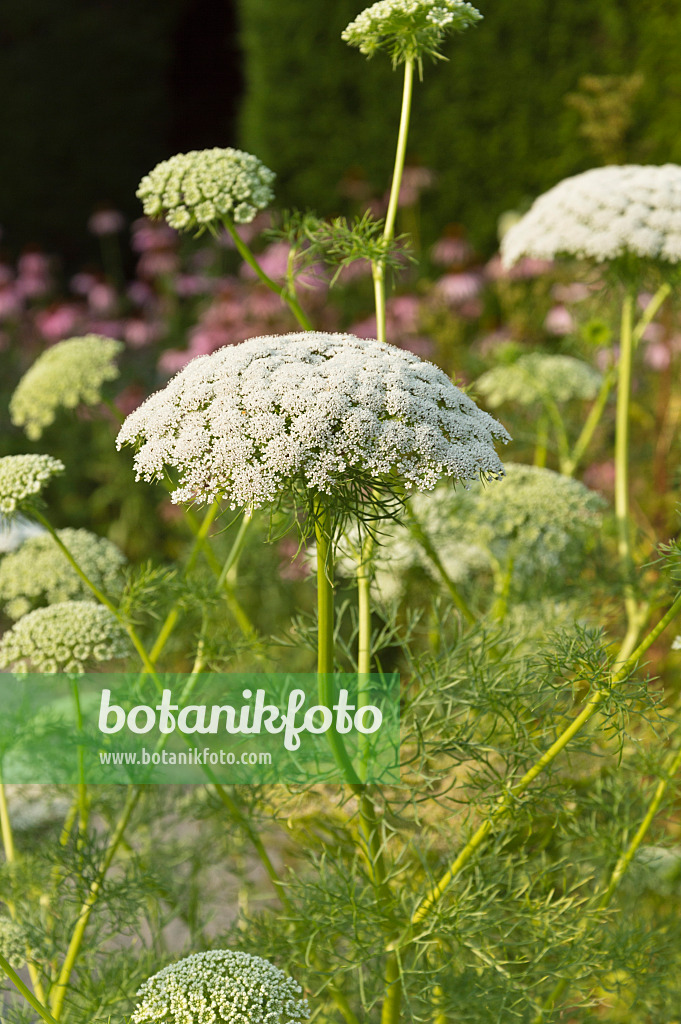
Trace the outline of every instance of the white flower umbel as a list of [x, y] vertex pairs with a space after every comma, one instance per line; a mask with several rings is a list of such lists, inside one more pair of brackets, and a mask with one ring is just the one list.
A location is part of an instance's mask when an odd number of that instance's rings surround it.
[[527, 214], [504, 235], [501, 248], [504, 265], [510, 266], [523, 257], [550, 259], [563, 256], [606, 262], [628, 257], [674, 264], [681, 261], [681, 168], [673, 163], [660, 166], [635, 165], [599, 167], [564, 180], [537, 199]]
[[217, 950], [192, 955], [163, 969], [144, 983], [137, 993], [138, 1001], [131, 1018], [131, 1024], [299, 1024], [309, 1017], [308, 1001], [300, 998], [302, 990], [300, 985], [267, 960], [239, 951]]
[[415, 59], [420, 61], [423, 55], [440, 56], [439, 49], [447, 33], [453, 31], [462, 31], [482, 19], [480, 12], [469, 3], [462, 0], [380, 0], [360, 13], [342, 32], [342, 39], [350, 45], [358, 47], [363, 54], [370, 58], [378, 49], [386, 49], [390, 54], [394, 65]]
[[503, 475], [503, 467], [494, 449], [494, 441], [510, 439], [502, 425], [478, 408], [438, 367], [390, 345], [345, 334], [302, 333], [256, 338], [196, 359], [126, 419], [116, 443], [138, 445], [134, 463], [138, 479], [152, 480], [161, 476], [165, 466], [172, 468], [180, 483], [173, 495], [173, 502], [226, 500], [231, 508], [255, 509], [275, 501], [280, 494], [291, 489], [336, 496], [354, 486], [361, 499], [362, 488], [393, 484], [430, 490], [441, 476], [466, 480]]
[[10, 401], [10, 413], [13, 424], [24, 428], [27, 436], [32, 440], [40, 438], [44, 429], [54, 421], [56, 412], [61, 408], [74, 408], [81, 404], [96, 405], [101, 401], [103, 384], [119, 377], [119, 371], [114, 360], [124, 346], [120, 341], [96, 335], [88, 335], [62, 341], [42, 353], [20, 381]]
[[89, 601], [70, 601], [35, 610], [22, 618], [0, 639], [0, 668], [16, 672], [31, 671], [42, 673], [54, 673], [59, 672], [82, 673], [90, 666], [125, 657], [131, 651], [126, 633], [108, 609]]
[[[40, 605], [57, 603], [77, 599], [90, 598], [91, 591], [74, 570], [50, 535], [43, 533], [25, 541], [17, 551], [7, 555], [0, 562], [0, 600], [7, 615], [13, 619], [18, 619]], [[116, 545], [83, 529], [64, 529], [57, 532], [57, 536], [71, 553], [81, 568], [96, 586], [108, 593], [121, 586], [121, 570], [127, 560]]]
[[177, 230], [189, 230], [221, 223], [224, 216], [228, 216], [236, 223], [250, 223], [258, 211], [266, 208], [273, 199], [272, 183], [275, 176], [256, 156], [231, 148], [215, 148], [176, 155], [160, 163], [142, 179], [136, 194], [142, 201], [145, 214], [153, 218], [163, 215], [168, 225]]
[[65, 468], [61, 461], [48, 455], [26, 454], [0, 457], [0, 512], [10, 521], [18, 511], [31, 509], [43, 488], [52, 477], [63, 472]]
[[575, 399], [590, 400], [596, 398], [602, 383], [602, 375], [588, 364], [571, 356], [537, 353], [530, 353], [507, 365], [499, 365], [487, 371], [476, 380], [476, 389], [483, 396], [490, 407], [494, 408], [507, 401], [514, 401], [524, 405], [532, 405], [547, 397], [559, 404]]

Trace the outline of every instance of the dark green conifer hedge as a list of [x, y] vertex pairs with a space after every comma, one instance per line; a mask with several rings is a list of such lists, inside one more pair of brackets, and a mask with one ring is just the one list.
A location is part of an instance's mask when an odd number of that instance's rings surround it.
[[[565, 95], [577, 89], [581, 75], [627, 75], [641, 71], [645, 81], [636, 101], [625, 157], [632, 161], [681, 161], [681, 1], [667, 0], [479, 0], [485, 21], [447, 43], [448, 62], [425, 67], [424, 82], [416, 89], [409, 158], [438, 172], [438, 188], [424, 198], [426, 216], [432, 224], [463, 223], [480, 245], [493, 246], [497, 217], [503, 210], [520, 206], [565, 176], [591, 166], [597, 160], [579, 133], [580, 115], [565, 102]], [[391, 172], [402, 81], [381, 55], [369, 61], [340, 41], [341, 30], [366, 5], [360, 0], [239, 0], [246, 89], [241, 118], [241, 144], [278, 172], [278, 202], [329, 213], [341, 209], [338, 181], [361, 170], [377, 192], [385, 188]]]

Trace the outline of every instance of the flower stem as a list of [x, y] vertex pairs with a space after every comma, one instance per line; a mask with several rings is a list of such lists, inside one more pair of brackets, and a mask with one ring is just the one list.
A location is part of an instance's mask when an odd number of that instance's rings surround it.
[[55, 1018], [51, 1015], [49, 1011], [30, 990], [11, 966], [5, 957], [0, 954], [0, 968], [12, 982], [29, 1004], [42, 1019], [48, 1024], [57, 1024]]
[[611, 391], [616, 378], [615, 372], [611, 369], [604, 377], [600, 390], [570, 454], [562, 461], [561, 472], [567, 476], [573, 476], [591, 441], [605, 409]]
[[[317, 667], [319, 704], [332, 708], [334, 701], [334, 593], [333, 576], [334, 566], [333, 547], [331, 537], [331, 518], [322, 498], [317, 496], [314, 502], [315, 531], [317, 547], [317, 574], [318, 650]], [[353, 786], [358, 786], [360, 783], [346, 750], [341, 737], [333, 725], [327, 733], [334, 757], [346, 780]]]
[[[403, 91], [397, 146], [389, 200], [383, 232], [383, 240], [387, 243], [393, 238], [401, 184], [404, 167], [413, 91], [414, 62], [412, 58], [405, 60]], [[372, 261], [372, 275], [373, 279], [377, 329], [377, 340], [386, 342], [385, 274], [385, 262], [381, 260]]]
[[410, 508], [406, 511], [408, 527], [438, 572], [456, 607], [470, 626], [475, 623], [475, 616], [448, 573], [434, 545]]
[[46, 517], [36, 511], [34, 516], [48, 531], [79, 577], [89, 588], [101, 604], [108, 609], [128, 634], [146, 670], [151, 673], [155, 673], [155, 669], [143, 644], [133, 625], [127, 621], [114, 604], [90, 579], [77, 562], [69, 550], [57, 534], [54, 528]]
[[266, 274], [247, 245], [240, 237], [230, 218], [224, 217], [225, 226], [232, 238], [236, 248], [242, 258], [254, 271], [259, 279], [271, 290], [286, 302], [295, 317], [304, 330], [312, 330], [313, 326], [297, 300], [297, 297], [286, 288], [282, 287]]
[[[371, 671], [372, 645], [371, 610], [370, 590], [371, 580], [371, 561], [374, 543], [374, 538], [368, 533], [361, 549], [357, 572], [358, 600], [358, 640], [357, 663], [357, 709], [366, 706], [369, 702], [369, 678]], [[366, 781], [367, 771], [367, 758], [369, 747], [368, 736], [361, 735], [359, 739], [359, 747], [360, 761], [359, 772], [362, 782]]]
[[546, 467], [548, 441], [549, 437], [549, 423], [547, 415], [544, 410], [538, 417], [537, 426], [537, 432], [533, 462], [534, 466], [541, 468]]
[[83, 903], [58, 977], [51, 991], [50, 1008], [54, 1020], [59, 1021], [70, 978], [92, 910], [98, 898], [105, 878], [122, 838], [132, 813], [141, 795], [142, 787], [130, 786], [125, 803], [117, 824], [107, 846], [101, 868], [89, 888], [87, 896]]
[[615, 455], [615, 509], [618, 539], [617, 548], [624, 585], [625, 606], [628, 626], [626, 643], [637, 637], [640, 630], [640, 611], [634, 583], [634, 565], [631, 548], [631, 528], [629, 502], [629, 419], [634, 343], [633, 322], [634, 294], [629, 290], [623, 300], [620, 337], [620, 354], [618, 366], [618, 384], [616, 420]]

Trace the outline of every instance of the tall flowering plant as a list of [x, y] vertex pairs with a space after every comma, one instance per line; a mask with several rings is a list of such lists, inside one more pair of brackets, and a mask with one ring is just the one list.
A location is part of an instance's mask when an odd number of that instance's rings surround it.
[[[0, 512], [10, 526], [27, 516], [35, 533], [0, 562], [0, 595], [7, 624], [0, 642], [0, 669], [69, 678], [79, 776], [65, 807], [28, 800], [40, 824], [21, 819], [26, 797], [2, 781], [14, 748], [0, 749], [0, 827], [6, 862], [0, 874], [0, 966], [9, 982], [12, 1022], [40, 1017], [46, 1024], [125, 1017], [133, 1024], [298, 1024], [302, 1022], [499, 1021], [602, 1020], [668, 1020], [678, 1004], [678, 924], [671, 915], [678, 869], [658, 812], [670, 800], [681, 752], [665, 743], [676, 722], [640, 671], [681, 609], [677, 544], [663, 552], [674, 590], [671, 599], [660, 570], [644, 603], [634, 571], [628, 484], [630, 395], [634, 349], [667, 296], [679, 255], [680, 169], [613, 167], [580, 174], [541, 198], [503, 239], [506, 263], [574, 258], [594, 262], [624, 290], [617, 375], [563, 353], [528, 353], [487, 370], [476, 382], [479, 404], [434, 364], [390, 344], [385, 273], [404, 264], [394, 233], [406, 151], [415, 70], [442, 56], [445, 37], [476, 25], [481, 14], [463, 0], [379, 0], [348, 25], [342, 39], [368, 57], [384, 51], [405, 74], [395, 165], [385, 220], [330, 221], [293, 213], [282, 229], [284, 262], [261, 260], [251, 246], [259, 215], [274, 201], [274, 175], [252, 154], [220, 148], [171, 156], [142, 179], [138, 192], [146, 214], [166, 224], [145, 227], [166, 274], [176, 258], [172, 231], [228, 238], [247, 268], [300, 330], [238, 339], [203, 352], [125, 416], [111, 397], [127, 355], [118, 341], [93, 332], [49, 347], [19, 382], [9, 407], [13, 424], [46, 446], [73, 409], [95, 421], [136, 494], [150, 485], [170, 497], [165, 516], [183, 522], [191, 541], [179, 565], [130, 564], [111, 539], [62, 525], [74, 503], [55, 498], [70, 459], [31, 453], [0, 458]], [[133, 667], [139, 692], [155, 687], [165, 700], [161, 672], [188, 668], [181, 697], [188, 702], [204, 674], [242, 668], [315, 670], [320, 708], [335, 706], [338, 671], [357, 677], [358, 705], [367, 705], [369, 675], [401, 672], [400, 785], [367, 782], [362, 756], [352, 759], [340, 728], [327, 732], [342, 784], [238, 786], [204, 772], [205, 785], [192, 787], [92, 787], [84, 774], [85, 672]], [[323, 258], [339, 276], [359, 258], [372, 270], [377, 339], [318, 330], [296, 289]], [[315, 567], [315, 586], [299, 575], [291, 626], [273, 642], [268, 638], [271, 550], [289, 527]], [[607, 414], [616, 379], [614, 544], [605, 500], [574, 477]], [[509, 408], [515, 402], [536, 418], [535, 466], [500, 459], [509, 432], [481, 406]], [[477, 297], [481, 282], [472, 275], [454, 275], [439, 296]], [[657, 274], [663, 282], [634, 325], [634, 289]], [[574, 445], [563, 420], [566, 406], [593, 402]], [[628, 628], [605, 632], [624, 595]], [[645, 914], [630, 913], [632, 884]], [[46, 857], [34, 838], [54, 840]]]

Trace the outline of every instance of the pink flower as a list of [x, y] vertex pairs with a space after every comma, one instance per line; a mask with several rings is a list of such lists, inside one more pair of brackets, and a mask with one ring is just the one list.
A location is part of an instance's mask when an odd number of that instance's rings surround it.
[[141, 218], [132, 223], [132, 248], [137, 252], [143, 253], [153, 249], [173, 248], [177, 245], [178, 237], [177, 233], [163, 222], [154, 222], [146, 218]]
[[88, 333], [93, 333], [117, 339], [123, 339], [125, 328], [124, 321], [115, 319], [90, 319], [87, 324]]
[[495, 255], [486, 265], [485, 272], [488, 277], [493, 280], [504, 279], [519, 280], [532, 278], [549, 272], [554, 266], [553, 261], [524, 257], [510, 269], [504, 268], [499, 255]]
[[22, 297], [18, 291], [10, 285], [5, 287], [0, 287], [0, 319], [15, 317], [21, 312], [23, 304]]
[[375, 315], [353, 324], [348, 329], [348, 333], [352, 334], [360, 338], [376, 338], [377, 326]]
[[88, 303], [91, 312], [101, 315], [106, 315], [115, 311], [117, 304], [117, 295], [115, 289], [105, 282], [96, 282], [90, 289], [87, 295]]
[[650, 343], [645, 347], [644, 358], [645, 364], [654, 371], [661, 372], [667, 370], [671, 362], [671, 353], [669, 347], [662, 341], [655, 341]]
[[431, 249], [430, 254], [432, 261], [436, 264], [443, 266], [462, 264], [468, 261], [473, 253], [469, 243], [465, 239], [453, 236], [449, 236], [440, 239], [435, 243]]
[[10, 266], [4, 263], [0, 263], [0, 286], [8, 284], [14, 280], [14, 274]]
[[512, 336], [510, 331], [506, 329], [500, 329], [481, 336], [475, 343], [475, 349], [481, 356], [486, 357], [490, 356], [496, 349], [506, 344], [511, 340]]
[[38, 312], [35, 318], [38, 329], [44, 338], [49, 341], [58, 341], [73, 335], [77, 333], [76, 329], [80, 319], [80, 310], [75, 306], [67, 304], [60, 304], [49, 309]]
[[544, 323], [544, 328], [550, 333], [557, 336], [563, 336], [570, 333], [574, 330], [575, 324], [572, 316], [565, 306], [561, 305], [557, 305], [550, 309], [545, 318]]
[[399, 331], [413, 332], [418, 328], [420, 306], [418, 299], [412, 295], [393, 296], [386, 304], [386, 314], [393, 328]]
[[179, 350], [169, 349], [162, 354], [158, 362], [158, 368], [160, 372], [169, 375], [173, 375], [183, 368], [195, 355], [186, 350], [183, 351]]
[[611, 493], [614, 489], [615, 481], [615, 467], [614, 460], [610, 460], [605, 462], [593, 464], [586, 468], [583, 474], [583, 482], [590, 488], [607, 493]]
[[143, 318], [131, 318], [125, 322], [124, 331], [124, 339], [131, 348], [142, 348], [147, 346], [159, 339], [162, 333], [162, 327], [159, 323], [145, 321]]
[[434, 287], [434, 294], [449, 303], [456, 304], [475, 297], [480, 292], [482, 284], [480, 276], [472, 273], [460, 273], [456, 274], [448, 274], [439, 279]]
[[163, 276], [173, 276], [179, 269], [180, 263], [178, 255], [173, 251], [165, 249], [154, 249], [150, 248], [142, 253], [137, 268], [137, 272], [140, 277], [150, 279]]
[[432, 187], [435, 180], [435, 176], [432, 171], [424, 167], [408, 166], [404, 168], [398, 198], [398, 206], [403, 207], [408, 207], [416, 205], [423, 190]]
[[128, 297], [135, 305], [142, 306], [153, 304], [155, 302], [156, 296], [154, 291], [147, 282], [135, 280], [127, 287], [126, 293]]
[[642, 340], [653, 343], [659, 343], [664, 336], [664, 329], [662, 325], [651, 321], [646, 327], [642, 335]]
[[356, 260], [351, 263], [341, 268], [340, 272], [337, 279], [337, 283], [341, 285], [346, 285], [355, 280], [363, 278], [371, 275], [371, 268], [370, 263], [365, 260]]
[[207, 294], [214, 290], [216, 283], [216, 279], [200, 274], [179, 274], [176, 279], [175, 284], [176, 293], [181, 297], [186, 298]]
[[88, 230], [93, 234], [97, 236], [102, 236], [116, 234], [123, 230], [125, 226], [125, 219], [121, 213], [111, 208], [106, 208], [95, 212], [91, 216], [88, 221]]
[[87, 296], [92, 288], [98, 283], [98, 279], [94, 274], [87, 272], [79, 272], [72, 277], [70, 281], [70, 287], [72, 292], [77, 295], [83, 296]]
[[35, 277], [48, 277], [50, 272], [49, 259], [45, 254], [38, 252], [26, 252], [19, 258], [17, 266], [20, 275], [25, 275]]
[[412, 352], [416, 355], [424, 359], [431, 360], [435, 357], [436, 347], [432, 339], [421, 336], [408, 336], [400, 339], [400, 347]]
[[[258, 257], [258, 262], [265, 273], [274, 280], [280, 282], [284, 280], [287, 272], [290, 247], [286, 241], [278, 241], [270, 244]], [[247, 280], [256, 280], [257, 276], [255, 272], [248, 264], [244, 263], [241, 268], [241, 276]]]

